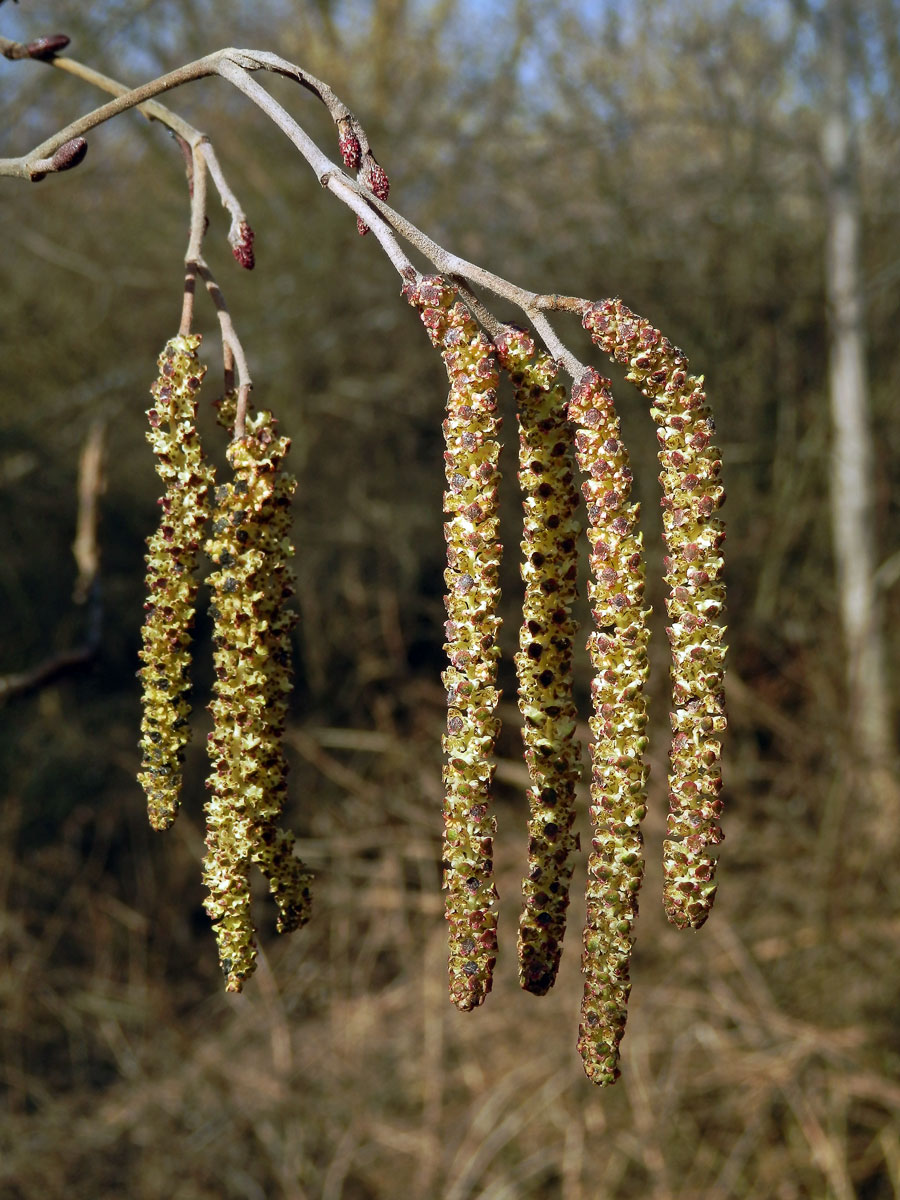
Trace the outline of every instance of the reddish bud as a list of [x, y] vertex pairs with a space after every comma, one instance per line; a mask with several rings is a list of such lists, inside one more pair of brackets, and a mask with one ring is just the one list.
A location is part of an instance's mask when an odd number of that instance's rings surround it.
[[255, 258], [253, 248], [255, 234], [248, 222], [242, 221], [238, 229], [238, 235], [232, 246], [232, 252], [235, 259], [242, 267], [251, 271], [255, 265]]
[[56, 151], [51, 160], [53, 170], [58, 172], [72, 169], [82, 161], [87, 153], [88, 145], [85, 139], [81, 137], [77, 137], [65, 143]]
[[58, 34], [36, 39], [28, 43], [25, 48], [28, 57], [45, 61], [52, 58], [69, 45], [70, 39], [66, 35]]
[[354, 171], [358, 169], [361, 160], [362, 150], [358, 139], [351, 131], [340, 133], [339, 140], [339, 147], [342, 158], [347, 168]]
[[385, 202], [389, 194], [390, 186], [387, 174], [380, 164], [373, 159], [367, 175], [366, 183], [375, 196]]
[[365, 236], [369, 232], [369, 228], [363, 221], [360, 217], [357, 217], [357, 229], [360, 236]]

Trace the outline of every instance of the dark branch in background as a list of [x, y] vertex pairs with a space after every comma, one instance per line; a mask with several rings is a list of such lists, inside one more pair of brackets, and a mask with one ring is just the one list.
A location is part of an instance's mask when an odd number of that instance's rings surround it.
[[102, 629], [102, 608], [97, 531], [99, 518], [99, 499], [104, 489], [102, 462], [105, 431], [104, 425], [98, 422], [92, 425], [85, 439], [79, 460], [78, 509], [75, 538], [72, 548], [78, 571], [73, 597], [75, 603], [86, 606], [86, 621], [85, 638], [80, 646], [48, 657], [25, 671], [0, 676], [0, 707], [16, 697], [35, 690], [68, 672], [92, 661], [100, 649]]

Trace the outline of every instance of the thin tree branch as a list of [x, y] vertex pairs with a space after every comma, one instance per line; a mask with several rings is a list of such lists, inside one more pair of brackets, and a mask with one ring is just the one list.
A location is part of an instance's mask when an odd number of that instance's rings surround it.
[[[53, 155], [93, 128], [133, 107], [185, 138], [192, 148], [206, 141], [205, 136], [152, 98], [194, 80], [218, 74], [252, 100], [287, 136], [316, 173], [320, 183], [346, 204], [373, 233], [398, 272], [406, 279], [415, 279], [419, 274], [396, 240], [398, 235], [419, 251], [439, 273], [475, 284], [516, 305], [530, 321], [548, 349], [574, 379], [580, 378], [584, 366], [566, 349], [542, 313], [553, 311], [582, 311], [588, 302], [584, 298], [532, 292], [447, 251], [366, 186], [364, 166], [354, 181], [320, 150], [293, 117], [249, 73], [266, 69], [299, 82], [323, 103], [340, 130], [352, 133], [359, 142], [363, 164], [375, 163], [365, 130], [347, 106], [324, 83], [297, 66], [269, 52], [224, 48], [132, 90], [70, 59], [50, 58], [48, 62], [117, 95], [115, 100], [73, 122], [20, 158], [0, 159], [0, 174], [33, 180], [60, 168]], [[243, 218], [242, 211], [221, 176], [217, 162], [209, 167], [232, 218], [232, 231]], [[0, 37], [0, 52], [9, 58], [29, 57], [20, 44]], [[481, 318], [489, 330], [488, 310], [480, 303]], [[470, 289], [467, 297], [476, 300]]]
[[[126, 96], [131, 90], [126, 85], [76, 60], [63, 56], [56, 56], [46, 61], [55, 68], [65, 72], [117, 97]], [[135, 105], [136, 109], [150, 121], [156, 121], [183, 138], [189, 145], [194, 146], [206, 136], [176, 113], [159, 102], [151, 100]], [[0, 39], [0, 49], [4, 40]]]
[[231, 316], [221, 290], [206, 262], [201, 258], [196, 261], [197, 271], [203, 280], [217, 312], [223, 343], [223, 358], [226, 377], [233, 376], [236, 367], [238, 391], [238, 404], [234, 430], [234, 438], [243, 437], [245, 430], [245, 422], [252, 385], [248, 364], [244, 350], [235, 330]]
[[91, 425], [82, 448], [79, 464], [78, 491], [78, 508], [75, 540], [71, 548], [79, 571], [73, 595], [76, 603], [83, 604], [88, 600], [99, 575], [99, 554], [97, 532], [99, 517], [99, 499], [105, 488], [103, 466], [105, 423], [98, 420]]
[[223, 294], [211, 270], [202, 255], [202, 245], [208, 223], [207, 212], [207, 157], [212, 148], [202, 139], [193, 147], [186, 147], [186, 166], [191, 198], [191, 221], [189, 242], [185, 257], [186, 272], [183, 308], [179, 331], [180, 335], [187, 335], [192, 327], [196, 278], [198, 274], [202, 277], [216, 310], [220, 326], [223, 350], [223, 365], [227, 391], [234, 387], [235, 365], [238, 377], [238, 398], [234, 432], [234, 438], [243, 437], [252, 383], [245, 353], [236, 332]]
[[206, 167], [201, 142], [196, 147], [188, 148], [187, 165], [191, 202], [191, 218], [189, 242], [185, 257], [185, 276], [184, 299], [179, 334], [186, 335], [191, 331], [196, 278], [198, 265], [202, 260], [202, 244], [207, 225], [207, 206]]
[[91, 425], [82, 448], [79, 465], [76, 536], [71, 549], [79, 571], [72, 597], [77, 604], [86, 606], [86, 625], [84, 639], [81, 645], [48, 657], [24, 671], [0, 676], [0, 708], [15, 697], [39, 688], [66, 672], [90, 662], [97, 654], [101, 644], [103, 611], [100, 582], [97, 528], [99, 517], [99, 498], [104, 489], [103, 462], [104, 423], [98, 421]]

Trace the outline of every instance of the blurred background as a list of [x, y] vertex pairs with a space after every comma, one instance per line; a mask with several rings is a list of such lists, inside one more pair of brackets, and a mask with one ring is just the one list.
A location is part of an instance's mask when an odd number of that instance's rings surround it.
[[[668, 697], [655, 434], [643, 398], [613, 371], [644, 513], [654, 615], [651, 813], [622, 1081], [602, 1092], [584, 1080], [576, 1050], [584, 862], [578, 865], [560, 981], [543, 1000], [518, 991], [514, 961], [519, 882], [525, 861], [525, 800], [513, 663], [520, 596], [514, 443], [507, 450], [503, 731], [497, 785], [501, 949], [493, 992], [481, 1011], [461, 1015], [448, 1002], [440, 882], [443, 584], [441, 423], [446, 377], [388, 262], [258, 110], [218, 79], [189, 84], [166, 101], [208, 133], [257, 233], [255, 272], [240, 271], [225, 241], [228, 219], [213, 200], [207, 248], [249, 355], [258, 400], [280, 414], [296, 471], [297, 685], [290, 727], [291, 799], [285, 818], [316, 874], [314, 920], [303, 932], [279, 939], [264, 887], [259, 892], [260, 969], [240, 997], [224, 995], [200, 887], [210, 627], [198, 619], [195, 711], [182, 814], [168, 835], [150, 831], [136, 780], [144, 540], [155, 523], [158, 483], [143, 432], [156, 355], [178, 326], [189, 211], [181, 155], [165, 131], [131, 113], [93, 132], [84, 165], [36, 185], [0, 178], [1, 671], [9, 681], [90, 642], [91, 608], [74, 600], [78, 459], [100, 421], [106, 463], [99, 518], [103, 619], [98, 648], [84, 663], [9, 694], [0, 742], [0, 1196], [208, 1200], [470, 1199], [900, 1197], [900, 834], [894, 755], [900, 576], [897, 290], [900, 285], [900, 4], [748, 1], [426, 0], [100, 0], [94, 3], [24, 1], [0, 7], [0, 35], [24, 39], [66, 32], [71, 56], [133, 84], [227, 44], [275, 50], [328, 81], [361, 118], [392, 183], [391, 202], [442, 244], [531, 289], [618, 297], [660, 327], [707, 376], [727, 485], [731, 729], [725, 747], [727, 809], [717, 908], [700, 934], [668, 929], [661, 906]], [[103, 99], [85, 84], [39, 63], [0, 61], [0, 154], [18, 155]], [[284, 80], [262, 79], [334, 158], [334, 128], [312, 97]], [[203, 296], [197, 302], [212, 401], [220, 388], [215, 316]], [[604, 369], [575, 318], [555, 322], [573, 351]], [[217, 463], [225, 447], [205, 404], [202, 427]], [[833, 410], [830, 387], [842, 361], [850, 381]], [[589, 674], [582, 654], [578, 692], [587, 721]]]

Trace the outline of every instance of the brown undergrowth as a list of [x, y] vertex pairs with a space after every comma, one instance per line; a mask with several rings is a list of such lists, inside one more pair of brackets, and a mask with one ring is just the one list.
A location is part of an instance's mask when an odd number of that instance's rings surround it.
[[[131, 778], [130, 728], [108, 712], [108, 755], [96, 802], [77, 805], [56, 830], [36, 823], [27, 778], [18, 777], [2, 815], [2, 1115], [0, 1119], [0, 1196], [179, 1198], [505, 1198], [894, 1197], [900, 1184], [900, 1101], [894, 952], [896, 896], [881, 908], [886, 880], [842, 875], [840, 848], [811, 822], [810, 789], [835, 795], [815, 733], [802, 735], [766, 701], [764, 681], [740, 680], [733, 691], [732, 801], [721, 903], [704, 932], [686, 938], [665, 926], [659, 872], [649, 876], [633, 967], [636, 982], [619, 1089], [599, 1096], [583, 1076], [574, 1044], [581, 984], [576, 943], [564, 953], [557, 988], [539, 1001], [516, 984], [515, 941], [527, 778], [518, 756], [515, 707], [506, 702], [497, 789], [502, 832], [496, 843], [501, 939], [494, 994], [477, 1014], [458, 1014], [446, 998], [440, 869], [440, 735], [444, 700], [437, 684], [409, 679], [353, 728], [293, 723], [289, 731], [302, 850], [317, 875], [319, 919], [292, 939], [267, 939], [256, 977], [241, 996], [222, 996], [197, 879], [202, 837], [199, 812], [185, 811], [181, 834], [165, 846], [148, 831]], [[74, 738], [87, 683], [72, 680], [27, 702], [26, 741], [51, 716]], [[663, 834], [664, 735], [654, 738], [647, 860], [658, 861]], [[268, 920], [262, 879], [256, 881], [259, 919]], [[192, 751], [185, 769], [201, 774], [200, 751]]]

